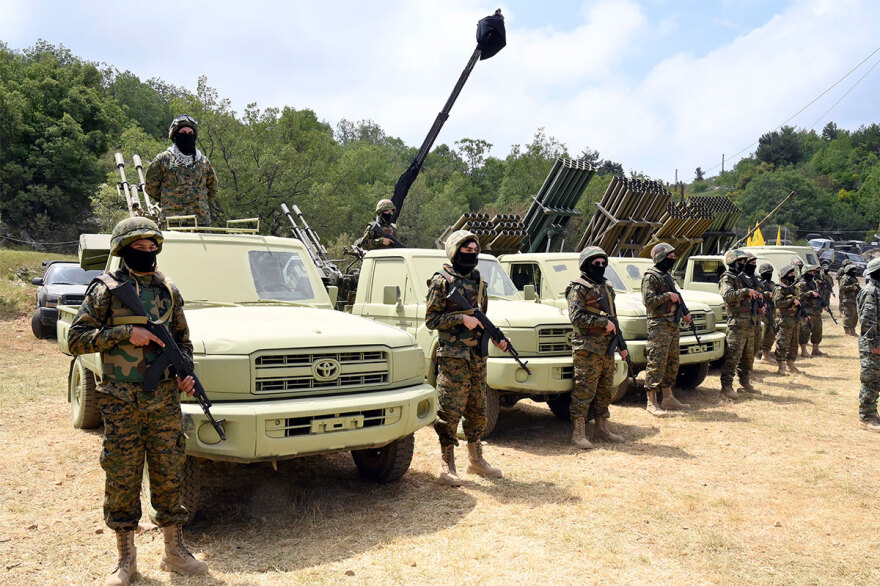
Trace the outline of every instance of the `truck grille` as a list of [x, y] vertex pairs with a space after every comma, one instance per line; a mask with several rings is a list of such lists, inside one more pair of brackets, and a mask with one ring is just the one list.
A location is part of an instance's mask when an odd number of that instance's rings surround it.
[[293, 391], [305, 394], [319, 394], [330, 393], [343, 389], [362, 390], [366, 387], [388, 384], [390, 365], [388, 352], [373, 349], [338, 352], [310, 352], [258, 353], [253, 356], [254, 394], [280, 393]]
[[[690, 313], [698, 334], [708, 333], [710, 332], [709, 325], [709, 319], [706, 312], [695, 312]], [[683, 321], [681, 321], [679, 325], [681, 335], [689, 335], [693, 333], [690, 330], [690, 326]]]
[[542, 327], [538, 328], [538, 350], [539, 354], [571, 354], [572, 348], [571, 344], [573, 333], [573, 327], [557, 326], [552, 327]]
[[270, 419], [266, 421], [265, 433], [269, 438], [279, 438], [346, 431], [395, 424], [401, 419], [403, 408], [398, 406], [379, 409], [374, 409], [288, 418]]
[[60, 296], [59, 303], [61, 305], [66, 305], [77, 306], [82, 304], [84, 300], [84, 294], [65, 294]]

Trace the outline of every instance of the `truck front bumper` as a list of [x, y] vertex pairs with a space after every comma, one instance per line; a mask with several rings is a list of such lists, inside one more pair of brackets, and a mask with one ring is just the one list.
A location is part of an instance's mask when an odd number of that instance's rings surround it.
[[[713, 361], [723, 356], [724, 348], [725, 333], [717, 331], [700, 335], [700, 344], [692, 334], [680, 336], [679, 349], [679, 363], [683, 365], [707, 362]], [[627, 341], [634, 367], [639, 371], [645, 369], [647, 365], [646, 350], [647, 341], [643, 340]]]
[[380, 447], [411, 434], [434, 421], [438, 407], [435, 389], [426, 383], [393, 390], [359, 393], [329, 397], [298, 398], [240, 403], [213, 403], [211, 412], [215, 419], [222, 420], [227, 439], [222, 442], [197, 403], [182, 402], [187, 454], [207, 459], [237, 462], [249, 462], [287, 459], [307, 455]]
[[498, 390], [527, 395], [540, 395], [570, 392], [573, 387], [573, 363], [571, 355], [541, 358], [535, 357], [521, 357], [521, 361], [525, 362], [533, 374], [529, 375], [511, 358], [502, 358], [490, 357], [487, 362], [487, 382], [488, 386]]

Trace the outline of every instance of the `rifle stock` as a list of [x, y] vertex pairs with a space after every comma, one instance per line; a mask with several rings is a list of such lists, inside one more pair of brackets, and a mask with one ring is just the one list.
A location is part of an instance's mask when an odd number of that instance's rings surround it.
[[390, 240], [393, 248], [405, 248], [405, 246], [392, 234], [385, 233], [379, 225], [375, 221], [370, 224], [370, 229], [371, 235], [375, 238], [386, 238]]

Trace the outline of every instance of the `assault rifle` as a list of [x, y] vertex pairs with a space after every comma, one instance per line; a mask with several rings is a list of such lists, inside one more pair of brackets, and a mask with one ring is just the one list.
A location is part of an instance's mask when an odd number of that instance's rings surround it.
[[626, 342], [622, 334], [619, 322], [617, 318], [611, 310], [610, 302], [606, 294], [600, 293], [597, 300], [602, 311], [606, 314], [605, 316], [615, 327], [615, 332], [613, 333], [607, 349], [607, 356], [612, 357], [616, 351], [627, 351], [627, 355], [625, 360], [628, 367], [628, 373], [635, 383], [635, 371], [628, 350]]
[[798, 304], [797, 306], [795, 317], [800, 320], [804, 323], [808, 323], [810, 320], [809, 314], [802, 304]]
[[369, 225], [370, 234], [375, 238], [386, 238], [390, 240], [393, 248], [405, 248], [405, 245], [400, 242], [393, 234], [386, 233], [379, 225], [376, 220]]
[[110, 293], [137, 316], [145, 318], [145, 322], [142, 326], [162, 341], [165, 346], [159, 350], [159, 356], [146, 372], [144, 383], [144, 391], [153, 391], [157, 388], [165, 370], [170, 366], [178, 378], [184, 378], [191, 376], [194, 382], [194, 397], [202, 409], [204, 413], [222, 440], [227, 440], [222, 424], [225, 420], [216, 420], [210, 412], [211, 402], [194, 370], [176, 343], [170, 331], [161, 321], [151, 320], [148, 312], [138, 295], [132, 282], [128, 281], [123, 284], [110, 289]]
[[[666, 271], [664, 278], [668, 286], [672, 292], [678, 295], [679, 299], [675, 315], [675, 323], [678, 324], [684, 316], [690, 315], [690, 311], [687, 307], [681, 294], [677, 289], [674, 281], [671, 275]], [[702, 344], [693, 320], [692, 318], [689, 324], [689, 328], [695, 337], [698, 344]]]
[[482, 310], [478, 307], [471, 307], [467, 300], [457, 287], [453, 287], [451, 291], [447, 294], [447, 299], [462, 308], [467, 312], [472, 312], [473, 316], [478, 319], [482, 326], [484, 331], [481, 341], [480, 352], [481, 356], [488, 356], [488, 343], [490, 338], [499, 344], [504, 339], [507, 343], [507, 347], [506, 352], [510, 354], [519, 365], [522, 368], [531, 376], [532, 372], [528, 367], [526, 362], [521, 361], [518, 353], [510, 341], [497, 326], [493, 324]]
[[762, 290], [762, 297], [764, 301], [764, 305], [767, 311], [766, 312], [770, 326], [775, 335], [777, 331], [777, 327], [776, 327], [774, 318], [775, 312], [775, 303], [771, 298], [768, 300], [765, 293]]
[[831, 317], [836, 326], [838, 323], [835, 317], [832, 312], [829, 304], [818, 290], [818, 286], [814, 283], [807, 282], [807, 286], [809, 290], [817, 293], [818, 294], [817, 298], [819, 301], [823, 309], [826, 310]]

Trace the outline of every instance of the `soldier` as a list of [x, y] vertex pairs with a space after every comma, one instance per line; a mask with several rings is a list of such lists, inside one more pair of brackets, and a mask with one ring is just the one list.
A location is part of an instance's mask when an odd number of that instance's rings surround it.
[[[754, 358], [761, 355], [762, 337], [762, 321], [766, 314], [766, 307], [760, 308], [756, 314], [754, 306], [752, 309], [752, 320], [753, 324], [752, 333], [752, 351], [745, 367], [750, 373], [750, 379], [753, 378], [758, 382], [762, 382], [762, 378], [758, 373], [754, 371]], [[763, 291], [760, 286], [759, 279], [756, 274], [757, 270], [757, 257], [752, 253], [748, 251], [743, 251], [746, 255], [747, 259], [744, 271], [740, 276], [746, 287], [752, 289], [761, 293], [761, 298], [763, 298]]]
[[802, 271], [803, 265], [803, 260], [798, 256], [792, 257], [790, 262], [793, 267], [795, 267], [795, 280], [800, 279]]
[[860, 373], [861, 384], [859, 398], [860, 427], [873, 432], [880, 432], [880, 419], [877, 408], [878, 392], [880, 388], [880, 321], [880, 309], [878, 309], [878, 288], [880, 288], [880, 258], [874, 258], [867, 265], [867, 281], [865, 287], [859, 291], [857, 300], [858, 316], [861, 326], [861, 334], [858, 341], [861, 368]]
[[[440, 483], [459, 487], [462, 483], [456, 471], [454, 449], [458, 444], [456, 435], [459, 419], [463, 419], [463, 430], [468, 442], [469, 462], [467, 472], [490, 478], [500, 478], [503, 471], [490, 465], [483, 457], [481, 436], [486, 426], [486, 357], [480, 356], [481, 335], [485, 335], [478, 319], [447, 299], [448, 292], [455, 286], [463, 293], [471, 307], [481, 307], [485, 313], [488, 302], [484, 284], [477, 269], [479, 249], [478, 238], [467, 230], [458, 230], [447, 237], [445, 251], [452, 264], [447, 264], [429, 280], [425, 321], [428, 328], [438, 330], [439, 344], [436, 354], [438, 366], [436, 386], [439, 400], [438, 417], [434, 425], [440, 441], [442, 461], [439, 476]], [[498, 343], [493, 342], [500, 350], [506, 351], [506, 341]]]
[[[575, 330], [572, 346], [575, 380], [571, 398], [570, 415], [573, 423], [572, 444], [583, 449], [593, 449], [593, 445], [586, 437], [586, 422], [589, 411], [595, 415], [594, 440], [604, 440], [615, 443], [623, 442], [624, 438], [611, 432], [606, 425], [611, 414], [608, 408], [613, 397], [614, 357], [608, 355], [608, 349], [616, 329], [606, 310], [611, 310], [610, 317], [616, 316], [613, 288], [603, 276], [608, 263], [606, 253], [599, 247], [588, 246], [579, 254], [581, 276], [570, 283], [566, 290], [570, 318]], [[626, 360], [628, 352], [624, 350], [619, 352], [622, 359]]]
[[846, 258], [843, 262], [841, 266], [838, 270], [835, 277], [839, 285], [842, 278], [846, 271], [847, 267], [851, 266], [852, 264], [849, 258]]
[[772, 281], [773, 271], [773, 266], [769, 263], [764, 262], [759, 268], [760, 279], [758, 282], [758, 290], [763, 292], [766, 312], [761, 317], [761, 321], [763, 325], [762, 340], [761, 347], [762, 355], [761, 362], [772, 365], [773, 361], [771, 354], [775, 337], [775, 303], [773, 295], [776, 284]]
[[[390, 199], [381, 199], [376, 206], [376, 220], [368, 224], [364, 236], [355, 244], [364, 250], [383, 249], [392, 248], [396, 245], [390, 237], [396, 238], [397, 232], [397, 225], [392, 222], [396, 208]], [[378, 236], [377, 233], [383, 233], [388, 236]]]
[[834, 284], [833, 279], [829, 273], [828, 266], [823, 266], [818, 272], [816, 282], [818, 286], [821, 297], [824, 299], [825, 303], [830, 305], [830, 302], [833, 291]]
[[[679, 343], [680, 337], [679, 324], [675, 317], [678, 306], [681, 302], [678, 293], [674, 292], [674, 284], [669, 271], [675, 263], [674, 247], [666, 243], [659, 243], [652, 248], [651, 252], [654, 268], [646, 270], [641, 283], [642, 300], [647, 309], [648, 325], [646, 383], [647, 411], [656, 416], [666, 415], [666, 410], [680, 410], [689, 409], [690, 405], [679, 402], [673, 394], [673, 385], [676, 380], [679, 364]], [[662, 392], [662, 403], [657, 403], [657, 392]], [[682, 317], [686, 323], [690, 323], [692, 316], [686, 315]]]
[[855, 328], [858, 324], [857, 296], [861, 288], [857, 278], [858, 268], [854, 265], [850, 264], [839, 281], [839, 302], [840, 310], [843, 315], [843, 324], [845, 335], [856, 337]]
[[[799, 340], [802, 357], [819, 356], [826, 355], [819, 348], [823, 333], [821, 296], [816, 282], [819, 266], [808, 264], [804, 265], [801, 279], [796, 282], [795, 287], [799, 299], [809, 315], [809, 326], [800, 327]], [[807, 345], [811, 341], [813, 346], [812, 353], [808, 352]]]
[[798, 334], [800, 325], [797, 315], [797, 311], [800, 306], [794, 287], [796, 268], [790, 265], [779, 269], [780, 283], [774, 287], [773, 299], [776, 309], [776, 358], [778, 366], [777, 374], [786, 375], [786, 365], [789, 373], [796, 374], [800, 373], [795, 365], [798, 349]]
[[180, 392], [193, 395], [194, 383], [192, 377], [172, 379], [167, 372], [155, 391], [147, 392], [143, 388], [144, 375], [157, 358], [162, 342], [132, 318], [132, 312], [110, 293], [110, 289], [127, 282], [134, 282], [140, 297], [151, 316], [167, 325], [181, 349], [191, 358], [192, 349], [181, 296], [175, 286], [157, 270], [156, 256], [162, 249], [163, 237], [156, 224], [147, 218], [127, 218], [116, 224], [111, 237], [111, 255], [122, 257], [121, 269], [102, 275], [93, 281], [70, 328], [67, 341], [72, 355], [100, 352], [104, 373], [97, 396], [105, 431], [101, 463], [106, 475], [104, 506], [105, 522], [116, 534], [119, 557], [117, 568], [107, 579], [106, 584], [126, 584], [137, 572], [134, 532], [141, 517], [140, 492], [145, 460], [148, 464], [152, 503], [156, 510], [156, 521], [163, 529], [165, 547], [160, 566], [163, 570], [202, 575], [208, 571], [207, 564], [194, 558], [183, 543], [182, 526], [187, 520], [187, 511], [181, 504], [181, 480], [185, 461]]
[[168, 135], [173, 144], [165, 151], [158, 154], [147, 169], [145, 180], [145, 190], [161, 207], [163, 217], [183, 215], [196, 215], [199, 225], [210, 226], [212, 217], [216, 220], [221, 213], [216, 200], [218, 185], [215, 173], [209, 161], [196, 147], [198, 128], [196, 121], [188, 115], [182, 115], [175, 118], [170, 125]]
[[725, 254], [724, 261], [728, 269], [722, 274], [719, 285], [720, 292], [724, 300], [728, 316], [728, 328], [725, 351], [721, 373], [721, 395], [736, 400], [739, 396], [732, 386], [735, 371], [745, 392], [757, 392], [749, 380], [749, 367], [753, 362], [753, 329], [755, 325], [752, 312], [752, 301], [762, 294], [746, 285], [741, 276], [745, 271], [747, 256], [741, 249], [734, 249]]

